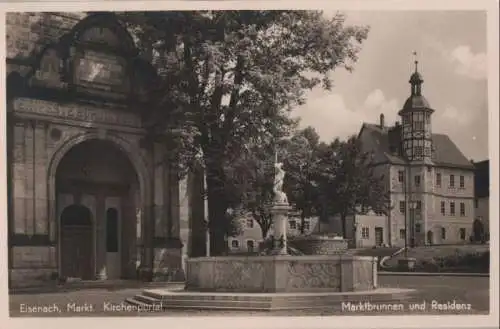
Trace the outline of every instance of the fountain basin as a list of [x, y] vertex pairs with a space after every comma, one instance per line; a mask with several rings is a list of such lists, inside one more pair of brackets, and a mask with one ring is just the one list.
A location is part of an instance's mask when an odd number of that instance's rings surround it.
[[348, 292], [374, 290], [377, 285], [377, 258], [365, 256], [337, 255], [308, 255], [304, 256], [278, 255], [274, 256], [230, 256], [189, 258], [186, 265], [187, 273], [185, 289], [189, 291], [244, 292]]

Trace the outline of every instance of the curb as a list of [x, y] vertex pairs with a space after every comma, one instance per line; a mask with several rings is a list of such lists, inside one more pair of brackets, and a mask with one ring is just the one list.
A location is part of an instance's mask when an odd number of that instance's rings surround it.
[[87, 284], [83, 283], [73, 283], [58, 285], [46, 285], [27, 287], [11, 288], [7, 291], [11, 295], [19, 294], [55, 293], [68, 292], [80, 290], [99, 289], [115, 290], [122, 289], [147, 289], [163, 287], [174, 285], [184, 284], [184, 282], [132, 282], [128, 283], [121, 283], [115, 285], [103, 283], [93, 283]]
[[401, 272], [393, 271], [395, 272], [387, 271], [380, 271], [379, 270], [378, 275], [385, 276], [438, 276], [471, 277], [488, 277], [491, 275], [488, 273], [457, 273], [449, 272], [451, 273], [441, 272]]

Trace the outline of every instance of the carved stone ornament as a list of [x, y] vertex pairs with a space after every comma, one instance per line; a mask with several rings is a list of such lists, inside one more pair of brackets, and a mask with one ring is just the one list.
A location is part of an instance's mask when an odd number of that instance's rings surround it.
[[61, 73], [61, 69], [63, 65], [62, 60], [58, 54], [57, 50], [54, 48], [48, 48], [43, 54], [40, 60], [39, 66], [34, 73], [33, 77], [31, 79], [31, 84], [41, 85], [56, 88], [64, 88], [68, 85], [64, 81]]

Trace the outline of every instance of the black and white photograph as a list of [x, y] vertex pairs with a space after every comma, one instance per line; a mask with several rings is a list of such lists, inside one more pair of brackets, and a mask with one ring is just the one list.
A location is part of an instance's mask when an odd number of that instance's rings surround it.
[[5, 249], [3, 269], [9, 322], [27, 318], [160, 317], [166, 327], [168, 318], [236, 317], [234, 326], [248, 318], [336, 317], [339, 323], [359, 316], [366, 327], [374, 316], [398, 316], [453, 316], [459, 325], [477, 316], [498, 322], [498, 300], [492, 296], [498, 277], [498, 203], [498, 155], [498, 87], [498, 48], [492, 48], [488, 38], [498, 38], [498, 30], [491, 32], [498, 19], [497, 2], [482, 1], [483, 9], [390, 10], [335, 7], [335, 2], [295, 9], [239, 2], [239, 7], [210, 8], [210, 2], [190, 9], [136, 5], [131, 0], [124, 8], [99, 4], [11, 10], [4, 5], [5, 70], [5, 109], [1, 120], [5, 145]]

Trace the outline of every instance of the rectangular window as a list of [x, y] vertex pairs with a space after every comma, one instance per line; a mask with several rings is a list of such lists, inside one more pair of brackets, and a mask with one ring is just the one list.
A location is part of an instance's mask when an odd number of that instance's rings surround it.
[[416, 188], [417, 187], [419, 187], [421, 182], [421, 177], [420, 175], [416, 175], [414, 178]]
[[416, 211], [416, 213], [420, 214], [422, 211], [422, 202], [420, 201], [416, 201], [415, 207]]
[[436, 185], [437, 187], [441, 187], [441, 173], [436, 173]]
[[254, 240], [247, 240], [247, 251], [249, 252], [253, 252], [255, 247], [255, 245]]
[[111, 253], [115, 253], [119, 251], [119, 234], [118, 211], [114, 208], [110, 208], [107, 210], [106, 217], [106, 251]]
[[460, 176], [459, 180], [460, 188], [464, 188], [465, 186], [465, 178], [464, 176]]
[[398, 171], [398, 181], [400, 182], [404, 182], [404, 171], [400, 171], [402, 170]]
[[309, 221], [305, 221], [304, 224], [304, 231], [306, 231], [310, 230], [310, 225]]
[[292, 220], [293, 221], [289, 221], [289, 225], [290, 229], [295, 230], [297, 228], [296, 221]]
[[254, 224], [254, 222], [253, 218], [247, 218], [247, 223], [246, 223], [248, 228], [253, 228]]
[[399, 209], [400, 213], [404, 214], [405, 212], [406, 206], [405, 201], [400, 201], [399, 204]]
[[415, 146], [415, 157], [420, 158], [423, 156], [423, 147], [421, 146]]
[[445, 210], [446, 206], [445, 208], [445, 202], [443, 201], [441, 201], [441, 214], [444, 215], [446, 214]]
[[420, 233], [421, 231], [421, 225], [420, 224], [416, 224], [415, 227], [415, 231], [416, 233]]
[[459, 232], [460, 234], [460, 239], [462, 240], [466, 240], [466, 229], [464, 228], [460, 228]]
[[405, 229], [400, 229], [400, 239], [406, 239], [406, 234]]
[[449, 187], [454, 188], [455, 186], [455, 177], [454, 175], [450, 175], [450, 180]]
[[441, 228], [441, 236], [442, 240], [446, 240], [446, 230], [445, 228]]
[[455, 215], [455, 202], [450, 202], [450, 215]]
[[461, 202], [460, 205], [460, 216], [464, 216], [466, 215], [465, 212], [465, 203]]
[[474, 206], [477, 210], [478, 206], [478, 200], [476, 197], [474, 200]]
[[369, 228], [365, 227], [363, 227], [362, 230], [362, 238], [365, 239], [369, 239]]

